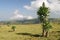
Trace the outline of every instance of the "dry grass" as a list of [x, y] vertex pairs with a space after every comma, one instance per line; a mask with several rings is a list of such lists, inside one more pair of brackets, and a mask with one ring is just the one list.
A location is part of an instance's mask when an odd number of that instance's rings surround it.
[[[0, 27], [0, 40], [60, 40], [59, 38], [60, 38], [59, 32], [56, 31], [60, 31], [60, 25], [59, 24], [57, 24], [56, 23], [54, 24], [52, 22], [53, 28], [50, 31], [49, 33], [50, 34], [48, 38], [45, 38], [45, 37], [33, 37], [33, 36], [31, 36], [28, 34], [28, 35], [21, 35], [16, 33], [30, 33], [30, 34], [38, 34], [41, 35], [42, 32], [42, 26], [40, 24], [26, 24], [26, 25], [15, 25], [16, 26], [16, 31], [15, 32], [12, 32], [12, 29], [11, 29], [12, 26], [11, 24], [9, 27], [7, 25], [0, 25], [1, 27]], [[54, 32], [51, 31], [54, 31]], [[55, 32], [55, 33], [54, 32]]]

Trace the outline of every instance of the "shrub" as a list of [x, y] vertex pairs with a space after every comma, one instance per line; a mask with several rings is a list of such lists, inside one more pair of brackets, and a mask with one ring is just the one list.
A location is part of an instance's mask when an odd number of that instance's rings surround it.
[[16, 27], [17, 26], [12, 26], [12, 30], [15, 31]]

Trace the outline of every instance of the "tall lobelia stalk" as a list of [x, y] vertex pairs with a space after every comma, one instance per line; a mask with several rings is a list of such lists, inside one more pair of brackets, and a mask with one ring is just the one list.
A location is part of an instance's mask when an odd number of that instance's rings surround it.
[[38, 9], [37, 14], [42, 24], [42, 36], [43, 36], [47, 37], [48, 35], [49, 28], [50, 29], [53, 27], [49, 24], [51, 23], [48, 21], [49, 12], [49, 8], [45, 6], [45, 3], [43, 2], [42, 6]]

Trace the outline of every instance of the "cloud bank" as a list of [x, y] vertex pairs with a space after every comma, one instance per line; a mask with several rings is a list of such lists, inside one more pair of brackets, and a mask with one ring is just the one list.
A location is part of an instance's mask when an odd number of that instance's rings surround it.
[[59, 5], [60, 7], [60, 1], [58, 0], [33, 0], [35, 1], [31, 1], [30, 5], [26, 5], [23, 7], [29, 10], [30, 9], [36, 9], [40, 7], [41, 5], [42, 7], [42, 3], [45, 2], [46, 6], [52, 8], [50, 9], [60, 10], [60, 9]]
[[30, 2], [30, 5], [25, 5], [24, 8], [28, 10], [33, 10], [31, 9], [36, 10], [43, 4], [41, 3], [45, 2], [46, 6], [50, 8], [50, 12], [51, 12], [50, 16], [55, 17], [55, 16], [58, 17], [56, 16], [60, 17], [60, 16], [57, 15], [60, 15], [60, 1], [58, 0], [34, 0]]
[[22, 15], [22, 12], [21, 14], [19, 10], [15, 10], [13, 14], [15, 14], [11, 17], [10, 18], [11, 20], [15, 20], [18, 19], [16, 20], [20, 19], [18, 20], [29, 19], [33, 19], [33, 17], [32, 16], [28, 16]]

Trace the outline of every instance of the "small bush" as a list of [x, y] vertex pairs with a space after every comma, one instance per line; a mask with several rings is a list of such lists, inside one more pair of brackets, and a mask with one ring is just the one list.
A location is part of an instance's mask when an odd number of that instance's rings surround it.
[[15, 31], [16, 27], [17, 26], [12, 26], [12, 30]]

